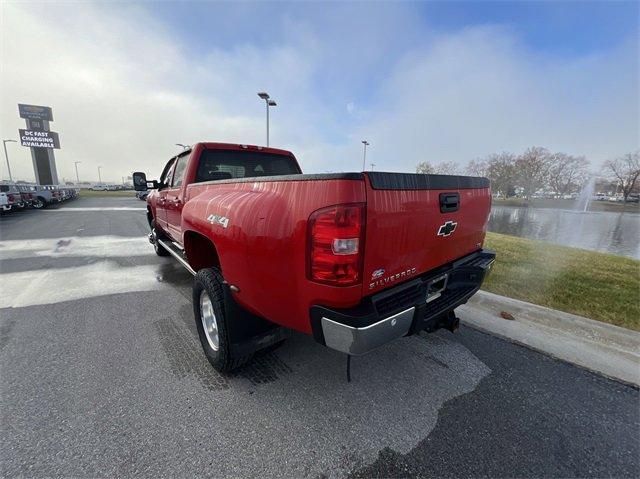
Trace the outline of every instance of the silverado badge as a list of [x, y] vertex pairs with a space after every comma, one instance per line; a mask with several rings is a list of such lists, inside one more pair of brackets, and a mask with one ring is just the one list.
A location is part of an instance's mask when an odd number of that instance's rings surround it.
[[457, 223], [452, 221], [448, 221], [439, 227], [437, 234], [438, 236], [442, 236], [446, 237], [451, 235], [455, 230], [457, 226]]

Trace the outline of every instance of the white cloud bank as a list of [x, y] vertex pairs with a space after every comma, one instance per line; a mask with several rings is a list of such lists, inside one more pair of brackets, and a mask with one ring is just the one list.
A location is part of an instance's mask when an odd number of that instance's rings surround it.
[[[195, 54], [146, 9], [118, 4], [118, 8], [81, 4], [54, 6], [3, 3], [1, 7], [0, 136], [13, 139], [25, 122], [17, 117], [17, 102], [53, 106], [52, 130], [60, 132], [62, 150], [55, 150], [60, 178], [74, 179], [73, 161], [80, 161], [80, 179], [97, 180], [97, 165], [103, 165], [103, 179], [115, 181], [139, 168], [157, 175], [164, 161], [178, 149], [173, 144], [209, 140], [264, 144], [264, 109], [255, 92], [265, 89], [277, 98], [279, 106], [272, 111], [272, 145], [293, 150], [307, 172], [358, 170], [361, 166], [361, 138], [371, 141], [368, 158], [384, 171], [411, 171], [419, 160], [464, 162], [504, 148], [517, 151], [534, 144], [587, 156], [594, 162], [639, 148], [638, 44], [631, 40], [614, 49], [571, 60], [536, 55], [520, 44], [513, 31], [487, 26], [433, 36], [388, 62], [390, 67], [374, 86], [367, 105], [359, 98], [357, 115], [347, 111], [341, 97], [332, 109], [331, 91], [318, 92], [317, 75], [329, 68], [345, 68], [344, 64], [332, 65], [322, 42], [336, 42], [286, 17], [282, 23], [291, 30], [285, 43], [268, 46], [241, 44], [226, 50], [212, 42], [205, 55]], [[10, 143], [9, 148], [14, 177], [33, 179], [29, 150]], [[347, 92], [354, 72], [345, 71], [345, 81], [336, 90]], [[7, 174], [2, 161], [2, 177]], [[357, 72], [360, 79], [368, 72]]]

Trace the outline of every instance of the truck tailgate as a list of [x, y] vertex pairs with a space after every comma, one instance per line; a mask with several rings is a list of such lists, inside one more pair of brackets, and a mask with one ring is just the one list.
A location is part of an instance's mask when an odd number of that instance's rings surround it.
[[398, 284], [480, 249], [484, 241], [486, 225], [491, 205], [489, 182], [486, 178], [456, 176], [370, 172], [367, 176], [367, 210], [363, 291], [367, 295]]

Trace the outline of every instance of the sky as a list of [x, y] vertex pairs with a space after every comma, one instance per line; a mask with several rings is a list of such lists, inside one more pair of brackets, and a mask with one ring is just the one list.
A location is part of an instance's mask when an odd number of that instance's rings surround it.
[[[0, 4], [0, 137], [15, 140], [25, 121], [18, 117], [17, 103], [52, 106], [54, 119], [50, 129], [59, 133], [62, 149], [55, 150], [59, 179], [75, 180], [74, 162], [79, 160], [79, 180], [98, 181], [97, 166], [102, 166], [102, 180], [115, 182], [139, 169], [156, 178], [167, 160], [181, 149], [174, 144], [213, 141], [265, 145], [265, 105], [256, 92], [267, 91], [278, 104], [271, 110], [270, 145], [293, 151], [305, 172], [362, 171], [362, 139], [369, 140], [366, 169], [412, 172], [420, 161], [465, 163], [501, 150], [520, 152], [533, 145], [587, 157], [596, 169], [605, 160], [640, 148], [639, 45], [639, 2], [329, 2], [233, 2], [102, 2], [4, 2]], [[7, 143], [13, 178], [34, 180], [29, 148]], [[6, 162], [1, 161], [0, 177], [7, 178]]]

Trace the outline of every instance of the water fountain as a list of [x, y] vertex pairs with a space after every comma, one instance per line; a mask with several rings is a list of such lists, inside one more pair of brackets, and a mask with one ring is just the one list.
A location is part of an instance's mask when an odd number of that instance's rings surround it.
[[588, 209], [590, 202], [594, 194], [595, 189], [596, 177], [592, 175], [582, 189], [575, 201], [573, 209], [574, 211], [586, 213]]

